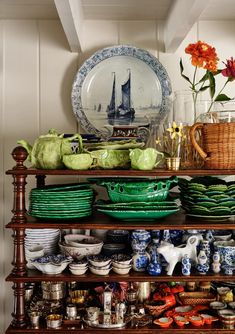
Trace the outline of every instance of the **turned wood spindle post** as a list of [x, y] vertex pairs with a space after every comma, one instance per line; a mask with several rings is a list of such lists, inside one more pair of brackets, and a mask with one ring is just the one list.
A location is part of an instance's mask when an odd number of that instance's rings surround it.
[[[13, 211], [12, 223], [18, 224], [19, 227], [14, 228], [13, 231], [14, 245], [13, 266], [12, 275], [22, 276], [26, 274], [26, 264], [24, 244], [25, 234], [25, 228], [19, 226], [27, 221], [26, 217], [25, 198], [26, 175], [19, 173], [22, 171], [26, 169], [26, 168], [23, 164], [27, 157], [27, 151], [22, 147], [16, 147], [12, 153], [13, 158], [16, 162], [16, 166], [12, 169], [18, 173], [13, 174], [14, 197], [13, 204]], [[21, 328], [26, 325], [25, 302], [25, 284], [22, 282], [18, 283], [14, 283], [13, 287], [14, 293], [14, 310], [12, 314], [13, 317], [12, 326]]]

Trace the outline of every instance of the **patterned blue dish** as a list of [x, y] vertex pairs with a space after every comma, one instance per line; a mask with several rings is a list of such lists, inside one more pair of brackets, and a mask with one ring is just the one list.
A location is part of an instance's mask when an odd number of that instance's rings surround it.
[[148, 127], [152, 124], [160, 124], [164, 119], [170, 109], [171, 82], [165, 69], [158, 59], [145, 50], [135, 47], [127, 45], [116, 45], [118, 46], [108, 47], [98, 51], [85, 61], [77, 73], [73, 84], [71, 97], [72, 101], [73, 112], [83, 127], [88, 132], [104, 138], [111, 137], [113, 133], [113, 126], [135, 126], [138, 128]]

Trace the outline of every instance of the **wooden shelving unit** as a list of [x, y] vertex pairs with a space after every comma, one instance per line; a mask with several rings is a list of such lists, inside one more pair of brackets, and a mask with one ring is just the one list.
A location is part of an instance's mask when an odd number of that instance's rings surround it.
[[[234, 229], [234, 218], [223, 222], [199, 220], [193, 219], [186, 216], [182, 212], [154, 222], [125, 222], [111, 219], [104, 215], [94, 212], [92, 216], [88, 218], [79, 220], [74, 220], [67, 222], [63, 220], [61, 222], [38, 220], [27, 215], [25, 204], [25, 194], [26, 178], [30, 175], [36, 177], [37, 186], [41, 186], [45, 184], [45, 179], [47, 175], [63, 175], [71, 178], [78, 177], [106, 176], [113, 177], [127, 176], [130, 177], [138, 176], [155, 177], [162, 176], [169, 177], [173, 175], [182, 176], [217, 175], [235, 175], [235, 170], [181, 170], [173, 173], [162, 169], [156, 169], [152, 171], [118, 170], [96, 170], [82, 171], [60, 170], [44, 170], [28, 169], [23, 165], [28, 155], [22, 147], [18, 147], [13, 150], [12, 156], [16, 162], [16, 166], [12, 170], [8, 170], [5, 174], [13, 176], [14, 193], [13, 214], [12, 220], [5, 227], [13, 229], [14, 247], [13, 270], [5, 280], [13, 282], [14, 296], [14, 304], [13, 319], [12, 323], [6, 331], [7, 334], [22, 333], [61, 333], [61, 334], [70, 332], [75, 333], [112, 333], [119, 330], [95, 329], [79, 325], [64, 325], [59, 329], [47, 329], [44, 323], [39, 329], [29, 328], [29, 324], [25, 310], [25, 283], [29, 282], [52, 281], [60, 281], [69, 282], [73, 281], [90, 282], [139, 281], [230, 281], [235, 280], [235, 276], [227, 276], [223, 274], [217, 274], [211, 273], [204, 276], [194, 272], [189, 276], [181, 276], [180, 271], [172, 276], [163, 275], [154, 277], [144, 273], [131, 272], [127, 275], [120, 275], [112, 273], [106, 276], [99, 276], [89, 273], [78, 277], [71, 275], [68, 271], [56, 276], [42, 274], [35, 270], [27, 270], [26, 266], [24, 246], [25, 228], [51, 228], [55, 227], [66, 228], [103, 229], [124, 229], [131, 230], [140, 228], [149, 230], [158, 229], [180, 229], [184, 230], [195, 229], [224, 229], [230, 230]], [[126, 334], [139, 333], [145, 334], [164, 333], [184, 334], [191, 332], [196, 334], [209, 333], [219, 333], [230, 334], [235, 331], [221, 328], [218, 324], [214, 324], [201, 327], [201, 328], [189, 326], [182, 328], [175, 326], [165, 329], [160, 329], [157, 325], [153, 325], [142, 328], [127, 328], [120, 330]]]

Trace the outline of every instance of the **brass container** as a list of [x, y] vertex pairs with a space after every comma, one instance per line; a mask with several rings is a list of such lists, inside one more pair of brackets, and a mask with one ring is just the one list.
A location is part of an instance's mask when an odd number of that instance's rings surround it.
[[176, 171], [180, 169], [180, 159], [181, 161], [180, 157], [171, 157], [169, 158], [165, 158], [166, 162], [166, 166], [167, 170], [169, 170]]

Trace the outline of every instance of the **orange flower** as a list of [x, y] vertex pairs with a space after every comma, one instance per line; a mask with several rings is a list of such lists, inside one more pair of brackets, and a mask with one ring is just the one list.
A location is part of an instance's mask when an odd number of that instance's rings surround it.
[[198, 43], [190, 44], [186, 47], [185, 52], [191, 55], [191, 62], [193, 66], [202, 67], [212, 72], [216, 72], [217, 70], [217, 64], [219, 59], [216, 52], [215, 48], [204, 42], [200, 41], [196, 42]]

